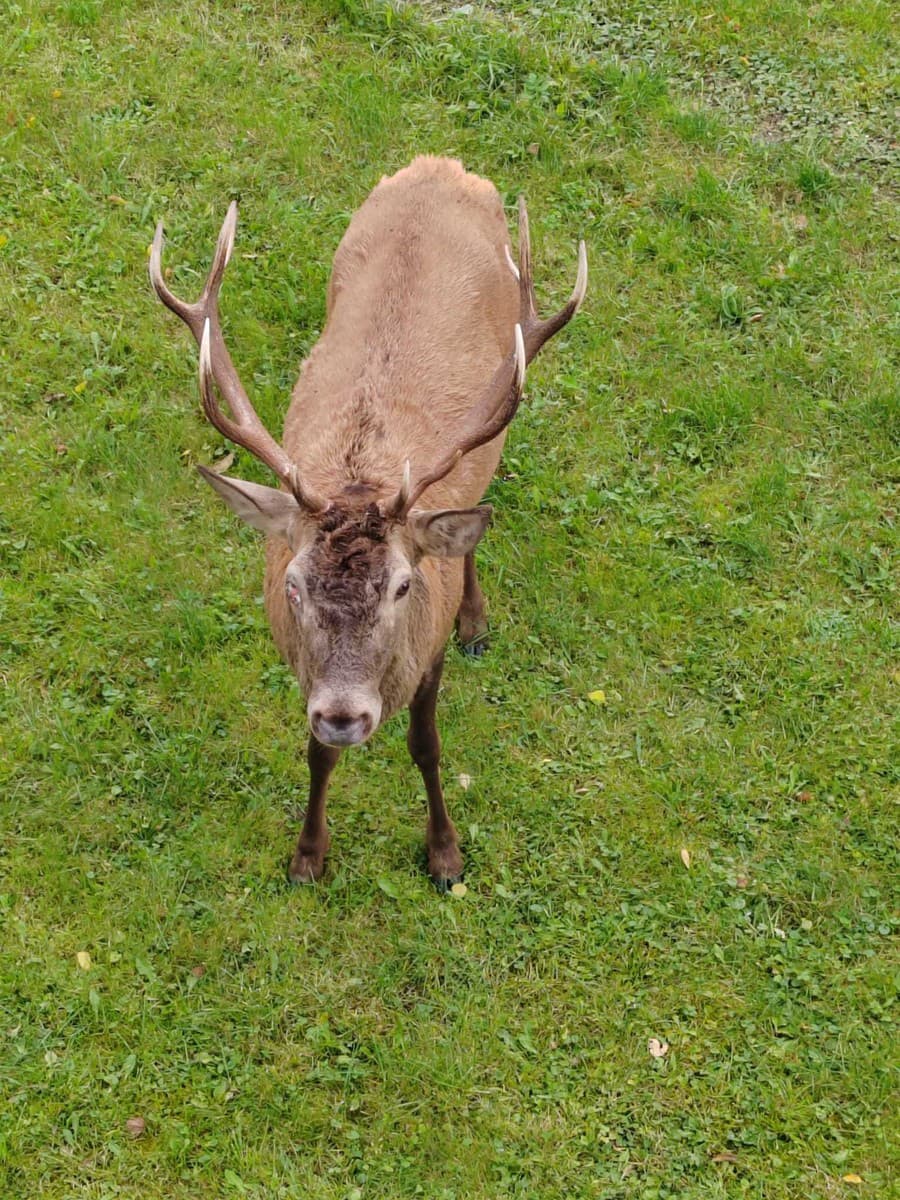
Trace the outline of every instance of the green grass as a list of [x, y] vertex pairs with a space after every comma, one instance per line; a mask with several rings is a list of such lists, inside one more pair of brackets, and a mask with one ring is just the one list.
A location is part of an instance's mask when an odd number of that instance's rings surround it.
[[[0, 1195], [4, 1197], [377, 1198], [821, 1198], [895, 1195], [896, 1027], [897, 584], [896, 135], [889, 116], [897, 51], [888, 4], [676, 5], [496, 2], [454, 14], [453, 5], [72, 3], [5, 5], [0, 20], [0, 455], [2, 462], [0, 657]], [[298, 365], [321, 329], [330, 259], [350, 214], [379, 178], [423, 151], [454, 154], [530, 205], [539, 291], [549, 305], [571, 286], [576, 238], [587, 238], [592, 276], [586, 310], [535, 366], [492, 495], [497, 518], [479, 553], [496, 644], [482, 664], [450, 657], [440, 707], [448, 798], [467, 854], [467, 896], [440, 898], [423, 875], [423, 792], [397, 720], [341, 764], [331, 792], [332, 856], [322, 887], [290, 891], [283, 879], [305, 788], [303, 705], [270, 643], [261, 604], [262, 546], [212, 498], [191, 467], [224, 449], [198, 413], [190, 339], [150, 294], [145, 257], [156, 219], [166, 218], [176, 288], [194, 291], [230, 197], [241, 199], [241, 226], [224, 302], [230, 344], [262, 417], [277, 430]], [[669, 1042], [665, 1058], [650, 1057], [648, 1038]], [[238, 473], [267, 479], [242, 452]]]

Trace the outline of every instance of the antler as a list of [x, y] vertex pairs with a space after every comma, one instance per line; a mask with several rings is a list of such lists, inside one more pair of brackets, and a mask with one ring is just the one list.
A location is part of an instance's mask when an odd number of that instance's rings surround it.
[[507, 427], [516, 413], [523, 391], [526, 365], [533, 360], [544, 344], [574, 316], [583, 301], [587, 286], [587, 259], [585, 241], [579, 241], [577, 280], [569, 300], [559, 312], [544, 320], [537, 318], [533, 279], [528, 217], [525, 197], [520, 197], [518, 206], [519, 264], [517, 269], [507, 248], [507, 259], [519, 281], [520, 319], [515, 328], [515, 347], [496, 372], [483, 396], [470, 411], [453, 449], [430, 470], [416, 476], [411, 484], [407, 462], [402, 483], [397, 495], [383, 507], [384, 514], [402, 522], [424, 490], [448, 474], [466, 453], [492, 440]]
[[585, 240], [579, 242], [576, 283], [568, 301], [556, 314], [542, 321], [537, 318], [533, 279], [528, 214], [524, 197], [520, 196], [518, 206], [519, 262], [520, 318], [526, 346], [526, 360], [529, 364], [548, 340], [568, 323], [578, 310], [586, 293], [588, 273]]
[[[224, 273], [233, 249], [237, 219], [237, 203], [232, 201], [221, 229], [211, 267], [200, 298], [194, 303], [187, 303], [174, 295], [164, 281], [161, 260], [164, 236], [162, 221], [158, 224], [151, 249], [149, 268], [151, 282], [160, 300], [188, 326], [200, 348], [199, 374], [200, 390], [204, 411], [211, 424], [225, 436], [246, 449], [272, 470], [292, 492], [300, 505], [311, 511], [319, 511], [328, 505], [301, 484], [296, 465], [266, 429], [251, 404], [234, 367], [222, 334], [218, 308], [218, 296]], [[228, 404], [232, 417], [225, 416], [216, 398], [216, 387]]]
[[441, 459], [431, 470], [417, 476], [414, 482], [410, 482], [408, 460], [405, 468], [403, 481], [397, 495], [382, 508], [386, 516], [403, 521], [420, 496], [430, 485], [445, 477], [467, 453], [493, 439], [510, 423], [518, 407], [524, 386], [526, 354], [521, 325], [515, 324], [515, 347], [498, 369], [480, 401], [470, 410], [454, 448]]

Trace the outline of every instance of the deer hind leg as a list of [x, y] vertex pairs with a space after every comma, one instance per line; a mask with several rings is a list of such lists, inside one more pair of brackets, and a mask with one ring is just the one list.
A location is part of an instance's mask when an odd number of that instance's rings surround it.
[[410, 719], [407, 742], [411, 756], [423, 775], [428, 800], [428, 816], [426, 838], [429, 872], [439, 890], [445, 891], [461, 878], [463, 866], [456, 830], [447, 812], [441, 787], [439, 767], [440, 755], [440, 742], [435, 719], [436, 704], [444, 657], [442, 651], [423, 678], [409, 707]]
[[489, 638], [484, 599], [478, 581], [473, 551], [464, 556], [464, 586], [463, 595], [457, 617], [457, 635], [464, 654], [474, 657], [481, 657], [489, 647]]
[[308, 745], [308, 762], [310, 773], [310, 794], [304, 822], [295, 851], [288, 869], [288, 878], [291, 883], [297, 884], [314, 882], [321, 878], [324, 870], [324, 861], [330, 842], [325, 813], [327, 792], [329, 779], [341, 753], [341, 749], [321, 744], [311, 733]]

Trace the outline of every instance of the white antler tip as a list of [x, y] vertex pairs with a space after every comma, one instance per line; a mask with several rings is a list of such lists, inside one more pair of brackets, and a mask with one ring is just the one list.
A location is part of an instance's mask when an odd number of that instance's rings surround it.
[[201, 378], [207, 376], [212, 373], [210, 319], [207, 317], [204, 321], [203, 330], [200, 347], [200, 360], [199, 358]]
[[156, 226], [153, 240], [150, 247], [149, 266], [149, 271], [152, 283], [157, 290], [162, 281], [161, 256], [164, 237], [163, 223], [161, 219]]
[[504, 247], [506, 259], [509, 267], [518, 282], [520, 279], [520, 271], [513, 259], [510, 247], [507, 243]]
[[410, 460], [406, 459], [404, 465], [400, 486], [396, 499], [396, 506], [398, 510], [402, 510], [406, 505], [410, 495], [411, 489], [411, 469]]
[[517, 323], [515, 327], [516, 373], [516, 385], [518, 390], [521, 390], [524, 385], [526, 366], [526, 356], [523, 332], [521, 324]]
[[228, 265], [233, 251], [235, 240], [238, 209], [236, 200], [232, 200], [229, 206], [223, 226], [221, 235], [225, 242], [224, 266]]
[[576, 313], [584, 299], [587, 290], [588, 274], [588, 266], [585, 240], [581, 240], [579, 244], [578, 259], [578, 268], [576, 282], [572, 297], [575, 303]]

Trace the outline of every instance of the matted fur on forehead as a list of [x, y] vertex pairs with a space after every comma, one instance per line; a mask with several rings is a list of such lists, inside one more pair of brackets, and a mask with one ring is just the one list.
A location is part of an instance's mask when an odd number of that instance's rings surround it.
[[322, 517], [309, 557], [311, 589], [316, 599], [347, 611], [374, 613], [389, 572], [388, 520], [373, 502], [363, 509], [330, 508]]

